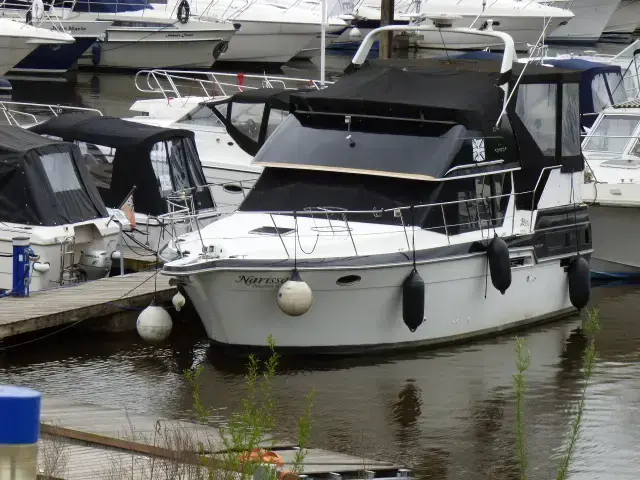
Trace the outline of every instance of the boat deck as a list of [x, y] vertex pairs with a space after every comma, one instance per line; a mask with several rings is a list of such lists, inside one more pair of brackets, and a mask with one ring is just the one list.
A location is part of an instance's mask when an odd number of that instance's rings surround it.
[[[75, 479], [98, 478], [204, 478], [196, 475], [196, 467], [188, 460], [196, 457], [189, 454], [203, 451], [212, 460], [223, 451], [220, 432], [214, 427], [166, 419], [157, 419], [117, 409], [101, 407], [90, 404], [71, 403], [61, 398], [49, 397], [45, 395], [43, 399], [41, 418], [42, 444], [39, 462], [41, 471], [54, 478]], [[315, 477], [328, 477], [337, 478], [335, 474], [361, 478], [389, 474], [395, 477], [401, 466], [383, 461], [363, 458], [311, 448], [306, 453], [303, 469], [304, 474]], [[298, 448], [291, 442], [269, 438], [267, 447], [279, 454], [285, 462], [282, 471], [288, 471], [291, 467]], [[57, 464], [56, 471], [50, 465]]]
[[106, 278], [75, 285], [61, 287], [32, 293], [29, 297], [5, 297], [0, 299], [0, 339], [20, 334], [34, 332], [42, 329], [78, 323], [90, 318], [102, 317], [120, 312], [127, 309], [147, 307], [155, 295], [157, 304], [169, 301], [176, 290], [168, 284], [169, 278], [153, 270]]

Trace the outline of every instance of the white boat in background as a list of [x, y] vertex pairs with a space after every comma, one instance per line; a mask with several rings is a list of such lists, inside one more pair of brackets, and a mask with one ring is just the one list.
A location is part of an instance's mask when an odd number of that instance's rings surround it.
[[4, 75], [8, 71], [29, 55], [38, 47], [42, 45], [55, 45], [72, 44], [75, 39], [69, 34], [37, 27], [5, 18], [0, 18], [0, 75]]
[[[39, 11], [36, 7], [35, 17], [33, 13], [36, 2], [32, 3], [18, 0], [5, 0], [0, 3], [0, 18], [9, 18], [13, 20], [53, 31], [67, 33], [73, 36], [74, 42], [70, 44], [63, 44], [41, 45], [11, 69], [11, 73], [62, 74], [77, 67], [77, 62], [80, 56], [96, 42], [99, 38], [103, 38], [107, 29], [112, 23], [104, 21], [76, 21], [77, 14], [74, 14], [70, 8], [52, 8], [48, 6]], [[28, 16], [32, 16], [30, 21], [26, 21]]]
[[[578, 73], [514, 63], [514, 41], [504, 32], [457, 29], [449, 33], [483, 35], [503, 40], [504, 58], [480, 71], [476, 62], [432, 60], [410, 69], [407, 60], [394, 67], [394, 61], [363, 64], [379, 30], [368, 35], [354, 58], [349, 74], [324, 90], [290, 95], [291, 112], [253, 159], [265, 169], [238, 211], [172, 243], [176, 258], [162, 268], [195, 307], [211, 340], [221, 345], [251, 349], [265, 348], [271, 334], [280, 348], [310, 353], [352, 353], [439, 344], [484, 335], [562, 316], [585, 306], [589, 295], [590, 228], [586, 208], [579, 203], [584, 161], [580, 152]], [[436, 31], [436, 27], [392, 27], [386, 30]], [[513, 87], [515, 97], [510, 108], [505, 102]], [[553, 149], [560, 139], [564, 147], [560, 155]]]
[[593, 245], [594, 251], [591, 260], [591, 269], [594, 274], [607, 277], [636, 277], [640, 275], [640, 251], [637, 246], [640, 236], [640, 103], [636, 100], [609, 107], [602, 112], [583, 141], [582, 148], [588, 167], [585, 171], [585, 179], [582, 191], [583, 201], [589, 205], [589, 216], [592, 222]]
[[[14, 126], [1, 126], [0, 131], [0, 156], [5, 167], [0, 174], [0, 289], [5, 290], [27, 288], [32, 291], [47, 289], [99, 278], [109, 275], [120, 234], [120, 225], [109, 217], [114, 213], [107, 210], [89, 176], [78, 148], [71, 144], [43, 137]], [[16, 283], [12, 263], [12, 239], [17, 240], [22, 247], [31, 246], [26, 252], [29, 258], [24, 265], [24, 272]], [[22, 171], [20, 175], [14, 175], [15, 170]]]
[[636, 29], [640, 24], [640, 3], [636, 0], [622, 0], [620, 4], [607, 23], [603, 31], [603, 34], [608, 35], [624, 35], [631, 36]]
[[565, 44], [571, 43], [586, 44], [593, 44], [597, 43], [610, 19], [620, 4], [620, 0], [536, 0], [541, 4], [570, 10], [575, 16], [566, 24], [558, 27], [551, 31], [547, 36], [547, 41]]
[[[261, 0], [252, 0], [244, 2], [235, 0], [191, 0], [190, 5], [191, 13], [197, 18], [208, 21], [227, 21], [236, 24], [238, 31], [226, 51], [217, 60], [227, 63], [250, 63], [278, 67], [290, 60], [309, 45], [320, 34], [320, 16], [305, 9], [294, 7], [288, 7]], [[348, 25], [340, 19], [332, 19], [327, 28], [328, 34], [340, 34]], [[165, 8], [171, 12], [176, 10], [181, 2], [169, 0]], [[155, 9], [162, 7], [154, 5]]]
[[[513, 38], [517, 51], [527, 51], [531, 45], [536, 45], [541, 41], [543, 31], [548, 34], [558, 27], [572, 19], [574, 15], [571, 11], [534, 2], [523, 2], [515, 0], [498, 0], [489, 3], [484, 7], [474, 0], [463, 0], [453, 3], [446, 0], [429, 1], [425, 2], [406, 2], [396, 7], [394, 18], [395, 24], [429, 25], [437, 17], [456, 17], [452, 25], [456, 28], [472, 27], [481, 30], [491, 29], [509, 34]], [[421, 32], [413, 35], [416, 45], [421, 48], [442, 49], [444, 44], [447, 49], [475, 49], [486, 48], [499, 49], [503, 46], [499, 41], [478, 35], [459, 35], [453, 31]], [[363, 35], [380, 25], [380, 7], [377, 3], [366, 1], [355, 7], [353, 23]], [[346, 32], [334, 43], [353, 42], [350, 32]]]
[[155, 8], [144, 0], [120, 0], [116, 2], [83, 0], [73, 1], [73, 8], [78, 20], [113, 22], [106, 32], [105, 39], [98, 42], [77, 62], [82, 67], [96, 67], [108, 69], [121, 69], [138, 70], [148, 68], [210, 68], [227, 47], [236, 30], [232, 23], [204, 21], [191, 17], [187, 14], [178, 18], [178, 14]]
[[[320, 89], [320, 83], [314, 80], [276, 76], [234, 74], [214, 72], [199, 72], [154, 70], [139, 72], [136, 77], [136, 87], [142, 93], [155, 95], [160, 98], [135, 101], [129, 110], [141, 114], [126, 119], [132, 121], [165, 127], [186, 129], [194, 132], [198, 151], [206, 181], [210, 185], [215, 203], [221, 211], [228, 213], [236, 209], [250, 190], [261, 172], [263, 167], [250, 164], [258, 148], [264, 143], [276, 126], [280, 124], [288, 113], [278, 106], [282, 101], [278, 98], [283, 92], [305, 89]], [[263, 132], [260, 128], [266, 113], [268, 127]], [[228, 111], [232, 112], [230, 117], [225, 116]]]

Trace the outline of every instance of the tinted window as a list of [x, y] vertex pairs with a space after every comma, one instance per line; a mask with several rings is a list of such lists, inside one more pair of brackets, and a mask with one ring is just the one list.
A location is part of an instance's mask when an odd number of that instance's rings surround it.
[[580, 155], [580, 133], [579, 110], [579, 84], [563, 84], [563, 91], [562, 120], [562, 156], [575, 156]]
[[610, 104], [610, 100], [605, 81], [604, 75], [598, 74], [593, 78], [591, 83], [592, 97], [595, 112], [598, 112], [606, 107]]
[[81, 188], [72, 159], [69, 152], [58, 152], [42, 154], [40, 158], [50, 184], [55, 193], [81, 189]]
[[556, 129], [556, 118], [557, 88], [555, 84], [526, 84], [520, 86], [516, 106], [516, 113], [520, 118], [531, 134], [545, 156], [555, 156]]
[[233, 103], [231, 110], [231, 116], [230, 120], [232, 125], [237, 128], [240, 132], [256, 142], [259, 140], [260, 128], [262, 121], [265, 105], [263, 104], [253, 104]]

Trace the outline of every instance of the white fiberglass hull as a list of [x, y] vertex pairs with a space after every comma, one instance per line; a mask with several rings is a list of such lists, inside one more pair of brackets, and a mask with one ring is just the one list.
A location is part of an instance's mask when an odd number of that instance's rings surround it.
[[[235, 31], [232, 25], [203, 22], [192, 19], [184, 25], [174, 20], [169, 26], [155, 25], [149, 21], [148, 26], [142, 27], [136, 26], [136, 23], [145, 21], [144, 17], [113, 15], [99, 15], [99, 19], [114, 20], [114, 24], [108, 29], [104, 40], [99, 42], [97, 52], [92, 49], [86, 52], [78, 62], [79, 66], [121, 69], [181, 68], [210, 68], [228, 44]], [[135, 26], [126, 26], [127, 22]]]
[[594, 250], [591, 263], [591, 269], [594, 273], [607, 276], [627, 276], [631, 274], [640, 275], [640, 251], [638, 247], [638, 240], [640, 236], [640, 201], [640, 185], [631, 183], [627, 184], [599, 184], [589, 183], [583, 185], [583, 196], [589, 205], [589, 216], [592, 224], [593, 246]]
[[545, 2], [548, 4], [556, 7], [569, 9], [574, 13], [575, 17], [566, 24], [553, 30], [547, 38], [549, 41], [569, 43], [596, 43], [602, 34], [609, 20], [620, 5], [620, 0], [574, 0], [563, 2]]
[[277, 65], [282, 65], [290, 60], [316, 36], [319, 29], [318, 25], [238, 20], [241, 26], [239, 31], [234, 37], [227, 50], [220, 56], [219, 61], [224, 62], [267, 63]]
[[640, 23], [640, 3], [636, 0], [622, 0], [618, 8], [612, 15], [604, 28], [603, 33], [616, 34], [632, 34]]
[[30, 245], [36, 255], [40, 264], [48, 264], [48, 271], [40, 271], [32, 266], [30, 273], [30, 291], [35, 291], [59, 287], [62, 266], [61, 245], [61, 240], [66, 239], [76, 243], [68, 247], [75, 253], [64, 257], [65, 266], [76, 264], [81, 260], [81, 252], [100, 251], [106, 252], [106, 256], [110, 259], [117, 247], [119, 232], [119, 228], [112, 222], [107, 226], [108, 218], [66, 225], [34, 227], [8, 223], [2, 223], [0, 230], [0, 289], [6, 290], [12, 288], [13, 269], [12, 248], [12, 237], [30, 237]]
[[16, 65], [35, 50], [39, 46], [36, 44], [29, 44], [25, 43], [24, 38], [4, 36], [0, 31], [0, 76], [5, 74]]
[[[555, 317], [572, 311], [568, 293], [567, 275], [558, 260], [512, 268], [512, 284], [503, 297], [493, 286], [488, 278], [486, 255], [479, 254], [465, 258], [451, 259], [418, 265], [418, 271], [426, 283], [425, 311], [427, 320], [412, 334], [402, 320], [402, 283], [411, 271], [411, 265], [392, 267], [341, 270], [335, 269], [301, 270], [301, 275], [313, 291], [313, 304], [309, 312], [299, 317], [290, 317], [281, 312], [276, 301], [278, 287], [291, 275], [289, 270], [249, 270], [215, 271], [190, 275], [185, 290], [199, 313], [210, 339], [226, 345], [259, 347], [267, 345], [267, 335], [272, 334], [279, 347], [345, 351], [364, 348], [379, 349], [428, 344], [435, 345], [499, 331]], [[351, 274], [362, 278], [354, 285], [338, 286], [335, 281]]]

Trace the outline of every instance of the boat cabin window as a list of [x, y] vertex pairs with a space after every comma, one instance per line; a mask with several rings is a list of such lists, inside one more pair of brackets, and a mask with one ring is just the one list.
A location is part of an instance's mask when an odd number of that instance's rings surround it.
[[76, 190], [81, 190], [81, 186], [70, 153], [66, 152], [44, 153], [40, 155], [40, 160], [45, 171], [50, 184], [55, 194], [56, 193], [66, 192]]
[[522, 84], [519, 88], [515, 111], [534, 139], [545, 156], [554, 156], [556, 147], [556, 122], [557, 86], [554, 84]]
[[622, 77], [619, 73], [609, 72], [594, 76], [591, 83], [592, 97], [595, 112], [598, 112], [610, 105], [627, 101], [627, 95]]
[[262, 123], [265, 104], [261, 103], [257, 104], [253, 103], [232, 103], [230, 119], [232, 125], [236, 128], [243, 134], [255, 142], [259, 142], [260, 128]]
[[[437, 200], [438, 203], [451, 202], [441, 208], [433, 209], [424, 228], [430, 229], [451, 235], [470, 232], [488, 228], [499, 227], [503, 224], [508, 204], [509, 196], [512, 190], [510, 173], [495, 174], [444, 182], [442, 190]], [[444, 210], [444, 222], [443, 219], [442, 210]]]
[[284, 120], [289, 113], [289, 111], [271, 108], [269, 114], [268, 121], [266, 129], [265, 140], [270, 136], [273, 132]]
[[612, 72], [606, 73], [606, 74], [606, 76], [608, 85], [611, 92], [612, 99], [614, 104], [625, 102], [629, 99], [625, 87], [623, 79], [621, 74]]
[[110, 189], [113, 170], [113, 157], [115, 150], [108, 147], [100, 147], [96, 145], [79, 141], [75, 142], [78, 145], [88, 170], [94, 181], [98, 189]]
[[421, 228], [439, 233], [453, 235], [500, 226], [504, 221], [512, 188], [510, 173], [497, 173], [437, 182], [406, 179], [373, 175], [298, 169], [266, 167], [256, 184], [240, 206], [240, 211], [302, 211], [308, 209], [367, 211], [405, 207], [413, 205], [429, 205], [415, 209], [413, 220], [407, 212], [401, 219], [389, 212], [382, 214], [348, 214], [348, 220], [356, 222], [393, 224], [398, 225], [414, 223]]
[[195, 170], [197, 163], [193, 162], [192, 158], [198, 154], [190, 139], [178, 137], [155, 143], [152, 148], [150, 154], [151, 163], [155, 174], [158, 187], [162, 198], [165, 198], [174, 192], [188, 189], [196, 186], [196, 179], [200, 177]]
[[615, 153], [622, 153], [629, 142], [640, 121], [640, 117], [625, 115], [606, 115], [600, 121], [594, 129], [589, 134], [588, 139], [584, 146], [583, 151], [589, 151]]
[[562, 107], [562, 150], [561, 155], [565, 157], [572, 156], [578, 156], [581, 154], [580, 145], [580, 117], [579, 94], [579, 84], [574, 83], [572, 84], [563, 84]]
[[212, 108], [206, 105], [199, 105], [198, 107], [185, 115], [176, 122], [179, 125], [187, 125], [185, 126], [193, 125], [224, 128], [224, 124], [217, 117]]

